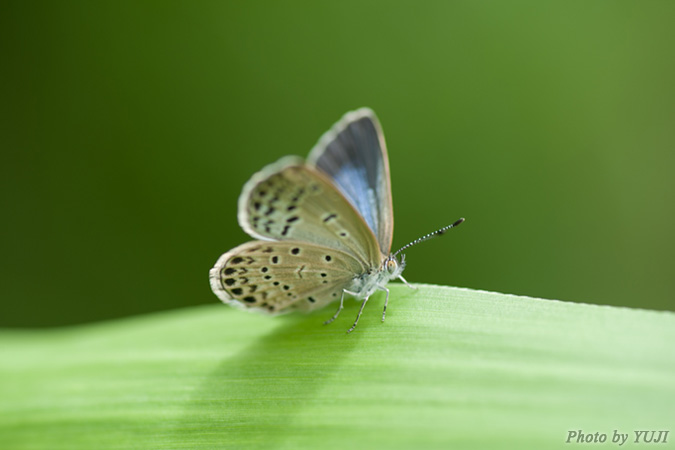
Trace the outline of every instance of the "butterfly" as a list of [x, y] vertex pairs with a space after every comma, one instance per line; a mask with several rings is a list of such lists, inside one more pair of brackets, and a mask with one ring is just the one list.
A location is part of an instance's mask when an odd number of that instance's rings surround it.
[[371, 109], [363, 108], [346, 114], [318, 140], [306, 161], [294, 156], [285, 157], [256, 173], [244, 186], [238, 202], [238, 222], [244, 231], [257, 240], [245, 243], [223, 254], [209, 272], [212, 291], [225, 303], [244, 309], [276, 314], [297, 310], [310, 311], [339, 300], [337, 312], [326, 323], [332, 323], [342, 310], [346, 294], [363, 300], [355, 321], [348, 333], [354, 330], [371, 295], [378, 290], [386, 292], [382, 318], [384, 322], [389, 297], [388, 282], [397, 278], [413, 289], [401, 275], [405, 267], [405, 255], [397, 256], [406, 248], [439, 235], [462, 223], [464, 219], [415, 240], [394, 253], [390, 253], [393, 234], [393, 211], [388, 156], [380, 123]]

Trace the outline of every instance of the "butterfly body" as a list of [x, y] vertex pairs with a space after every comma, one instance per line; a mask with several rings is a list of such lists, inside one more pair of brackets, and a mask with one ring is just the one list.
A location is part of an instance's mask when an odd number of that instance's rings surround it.
[[394, 256], [391, 255], [383, 260], [382, 264], [376, 268], [372, 268], [366, 272], [361, 274], [354, 279], [348, 290], [355, 293], [354, 296], [360, 299], [364, 299], [369, 297], [378, 290], [385, 290], [386, 283], [401, 276], [405, 266], [398, 261]]
[[322, 136], [306, 161], [296, 157], [285, 157], [256, 173], [245, 185], [239, 199], [237, 216], [242, 229], [257, 240], [241, 245], [223, 254], [210, 271], [210, 281], [213, 292], [224, 302], [245, 309], [275, 314], [298, 310], [314, 310], [336, 300], [340, 301], [338, 311], [328, 322], [333, 321], [342, 310], [345, 293], [363, 300], [354, 328], [369, 297], [377, 290], [386, 291], [385, 312], [389, 294], [386, 284], [396, 277], [405, 282], [401, 275], [405, 265], [404, 258], [390, 252], [393, 233], [393, 217], [388, 158], [380, 124], [371, 109], [363, 108], [347, 114]]

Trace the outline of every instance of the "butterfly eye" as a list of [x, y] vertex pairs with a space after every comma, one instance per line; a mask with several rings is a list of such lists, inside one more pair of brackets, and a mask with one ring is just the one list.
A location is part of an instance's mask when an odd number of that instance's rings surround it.
[[386, 262], [386, 268], [388, 272], [392, 274], [397, 270], [398, 266], [397, 261], [394, 259], [388, 259]]

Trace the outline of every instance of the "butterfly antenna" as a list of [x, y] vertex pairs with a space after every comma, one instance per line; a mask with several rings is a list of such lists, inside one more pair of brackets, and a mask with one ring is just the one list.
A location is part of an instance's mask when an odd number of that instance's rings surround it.
[[419, 238], [409, 243], [401, 248], [393, 254], [394, 257], [404, 250], [420, 243], [431, 239], [444, 234], [449, 230], [461, 224], [465, 219], [461, 218], [452, 224], [435, 231]]

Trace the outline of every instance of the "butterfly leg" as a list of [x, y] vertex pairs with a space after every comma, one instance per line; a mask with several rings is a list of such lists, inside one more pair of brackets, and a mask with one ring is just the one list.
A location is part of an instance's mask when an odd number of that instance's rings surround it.
[[398, 278], [405, 284], [405, 285], [414, 290], [417, 290], [418, 288], [411, 285], [410, 285], [400, 274]]
[[386, 291], [386, 296], [383, 311], [382, 318], [382, 322], [384, 322], [385, 318], [386, 311], [389, 297], [389, 289], [385, 288], [387, 287], [382, 287], [379, 289]]
[[356, 295], [356, 293], [343, 289], [343, 290], [338, 309], [332, 318], [324, 322], [325, 325], [329, 324], [336, 320], [343, 308], [343, 304], [344, 298], [345, 293], [353, 295]]
[[365, 306], [369, 298], [370, 297], [366, 297], [363, 301], [360, 309], [358, 313], [355, 321], [353, 325], [347, 332], [347, 334], [353, 331], [357, 325]]

